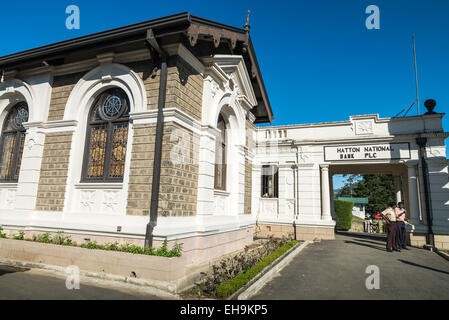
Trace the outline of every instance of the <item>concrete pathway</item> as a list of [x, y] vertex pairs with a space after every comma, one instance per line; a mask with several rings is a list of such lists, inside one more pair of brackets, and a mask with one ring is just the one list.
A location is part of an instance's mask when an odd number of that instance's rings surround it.
[[[436, 254], [423, 249], [413, 248], [399, 252], [388, 253], [385, 249], [385, 240], [380, 238], [372, 238], [362, 234], [346, 234], [336, 234], [336, 240], [328, 240], [311, 244], [297, 256], [275, 277], [262, 288], [252, 299], [294, 300], [299, 299], [367, 299], [372, 300], [389, 299], [449, 299], [449, 262]], [[366, 268], [371, 265], [379, 266], [380, 280], [380, 289], [367, 290], [365, 283], [370, 274], [365, 273]]]
[[13, 299], [24, 300], [98, 300], [109, 299], [113, 300], [146, 299], [162, 299], [154, 294], [149, 293], [147, 289], [136, 286], [111, 282], [99, 281], [80, 281], [80, 290], [68, 290], [65, 283], [67, 279], [63, 276], [59, 275], [50, 272], [38, 270], [31, 270], [0, 265], [0, 300], [8, 300]]

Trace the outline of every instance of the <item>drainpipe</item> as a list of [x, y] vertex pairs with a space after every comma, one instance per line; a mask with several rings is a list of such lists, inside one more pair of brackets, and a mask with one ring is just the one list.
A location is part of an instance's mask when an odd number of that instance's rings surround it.
[[419, 156], [421, 161], [422, 167], [423, 181], [425, 200], [428, 231], [427, 238], [427, 243], [431, 246], [431, 250], [434, 251], [434, 236], [432, 227], [432, 223], [433, 219], [432, 214], [431, 199], [429, 177], [429, 173], [426, 158], [426, 148], [427, 138], [423, 137], [420, 137], [415, 140], [419, 147]]
[[[153, 246], [153, 231], [157, 224], [159, 192], [160, 182], [161, 166], [162, 150], [163, 138], [164, 120], [163, 109], [165, 108], [167, 81], [167, 55], [160, 47], [155, 37], [152, 28], [147, 33], [147, 43], [151, 46], [153, 53], [157, 53], [160, 60], [160, 82], [158, 102], [158, 108], [156, 130], [154, 160], [152, 183], [152, 188], [150, 210], [150, 220], [146, 227], [145, 242], [145, 247], [148, 248]], [[154, 59], [156, 55], [152, 55], [152, 59]]]
[[295, 221], [299, 213], [299, 171], [298, 167], [299, 163], [299, 149], [297, 145], [295, 145], [293, 139], [291, 142], [292, 146], [292, 148], [296, 149], [296, 165], [295, 163], [296, 169], [296, 185], [295, 183], [296, 188], [296, 192], [295, 196], [296, 198], [295, 203], [297, 210], [295, 216]]
[[293, 221], [294, 235], [294, 240], [298, 239], [297, 238], [296, 231], [296, 222], [297, 212], [296, 193], [296, 176], [297, 164], [293, 164], [291, 168], [292, 168], [294, 186], [293, 184], [294, 191], [293, 189], [294, 195], [294, 217]]

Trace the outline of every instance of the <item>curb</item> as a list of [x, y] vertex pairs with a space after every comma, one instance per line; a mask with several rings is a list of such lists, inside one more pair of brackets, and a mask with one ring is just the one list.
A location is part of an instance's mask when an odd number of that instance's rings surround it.
[[449, 261], [449, 254], [441, 251], [439, 250], [437, 250], [436, 253], [448, 261]]
[[303, 243], [297, 245], [289, 250], [276, 260], [259, 273], [259, 275], [254, 278], [247, 284], [245, 286], [229, 297], [228, 296], [227, 300], [246, 300], [254, 295], [269, 281], [273, 278], [275, 274], [282, 270], [285, 266], [289, 264], [293, 258], [303, 250], [309, 244], [314, 242], [312, 241], [306, 241]]
[[[151, 294], [172, 299], [180, 299], [179, 296], [175, 293], [176, 285], [166, 282], [143, 279], [128, 277], [105, 273], [99, 273], [90, 271], [80, 270], [80, 278], [87, 282], [95, 282], [97, 283], [102, 282], [106, 284], [123, 286], [124, 284], [132, 287], [134, 286], [144, 289], [151, 291]], [[8, 266], [41, 270], [46, 271], [58, 274], [58, 275], [67, 276], [68, 274], [65, 267], [54, 265], [7, 259], [0, 257], [0, 263]]]

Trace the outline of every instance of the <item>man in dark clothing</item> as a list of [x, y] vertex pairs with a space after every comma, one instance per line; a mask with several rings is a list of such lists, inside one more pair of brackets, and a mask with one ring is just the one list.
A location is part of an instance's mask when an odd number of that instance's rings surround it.
[[397, 234], [397, 238], [398, 246], [403, 249], [408, 250], [407, 248], [406, 239], [406, 231], [405, 222], [409, 220], [406, 217], [406, 211], [403, 206], [403, 202], [398, 202], [398, 206], [395, 210], [396, 214]]
[[397, 233], [396, 214], [395, 209], [397, 204], [393, 202], [389, 204], [389, 208], [383, 211], [381, 215], [383, 216], [386, 222], [387, 232], [387, 242], [386, 246], [387, 252], [392, 252], [393, 250], [397, 251], [401, 251], [398, 246], [397, 239]]

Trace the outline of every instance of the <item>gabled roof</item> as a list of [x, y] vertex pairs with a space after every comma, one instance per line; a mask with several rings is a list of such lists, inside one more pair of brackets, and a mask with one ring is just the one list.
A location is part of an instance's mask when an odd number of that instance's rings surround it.
[[0, 72], [13, 70], [18, 71], [40, 67], [44, 65], [60, 65], [65, 63], [83, 60], [88, 56], [93, 58], [98, 54], [112, 50], [121, 52], [146, 47], [147, 31], [151, 29], [158, 40], [163, 42], [178, 41], [184, 42], [197, 57], [204, 55], [227, 54], [242, 55], [252, 82], [258, 105], [250, 111], [256, 116], [256, 123], [271, 122], [274, 118], [266, 90], [248, 30], [234, 27], [195, 16], [185, 12], [97, 33], [44, 46], [5, 56], [0, 57]]

